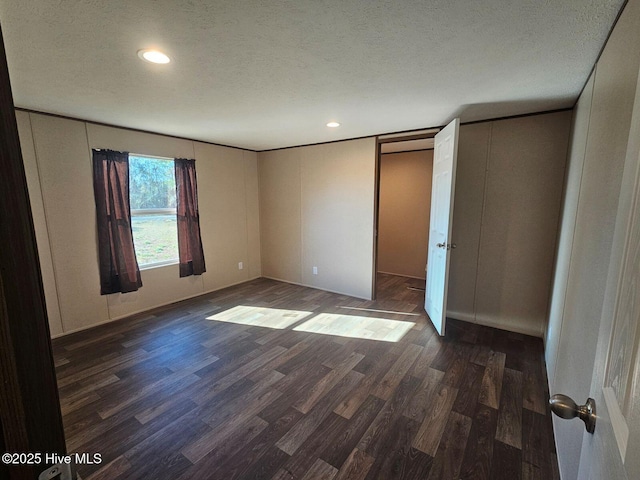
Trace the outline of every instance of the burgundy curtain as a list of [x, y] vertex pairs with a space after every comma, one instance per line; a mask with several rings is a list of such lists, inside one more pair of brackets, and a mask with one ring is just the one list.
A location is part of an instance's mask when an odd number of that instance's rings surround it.
[[200, 232], [195, 163], [194, 159], [181, 159], [175, 158], [176, 201], [180, 278], [192, 275], [200, 275], [206, 271]]
[[131, 225], [129, 195], [129, 170], [128, 153], [93, 149], [93, 158], [94, 192], [96, 206], [98, 230], [99, 263], [101, 290], [102, 295], [120, 292], [124, 293], [138, 290], [142, 285], [139, 268], [136, 258]]

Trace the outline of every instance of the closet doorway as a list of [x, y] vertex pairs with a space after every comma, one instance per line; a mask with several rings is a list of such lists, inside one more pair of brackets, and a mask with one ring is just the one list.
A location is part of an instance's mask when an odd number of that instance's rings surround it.
[[378, 154], [376, 239], [374, 291], [377, 299], [387, 299], [392, 300], [406, 290], [423, 294], [425, 289], [426, 267], [428, 260], [428, 249], [434, 144], [434, 137], [438, 129], [421, 132], [414, 132], [410, 135], [379, 137], [378, 142]]

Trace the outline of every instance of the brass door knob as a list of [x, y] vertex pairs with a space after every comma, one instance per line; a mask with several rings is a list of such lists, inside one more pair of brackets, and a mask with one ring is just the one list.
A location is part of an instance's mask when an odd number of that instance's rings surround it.
[[549, 401], [552, 412], [561, 418], [566, 419], [580, 418], [585, 424], [586, 431], [593, 434], [595, 430], [596, 418], [596, 409], [595, 400], [589, 397], [584, 405], [578, 406], [574, 400], [567, 396], [562, 394], [556, 394], [551, 397]]

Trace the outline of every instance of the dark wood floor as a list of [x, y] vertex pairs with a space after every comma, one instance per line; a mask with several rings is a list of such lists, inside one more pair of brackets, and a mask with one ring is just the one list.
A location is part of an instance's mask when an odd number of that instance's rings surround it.
[[[436, 336], [422, 308], [423, 292], [405, 288], [417, 282], [384, 274], [379, 276], [379, 300], [371, 302], [264, 279], [260, 279], [152, 312], [55, 340], [53, 344], [69, 452], [101, 453], [103, 463], [79, 467], [83, 479], [450, 479], [558, 479], [550, 418], [541, 339], [450, 320], [446, 338]], [[416, 324], [398, 343], [293, 331], [310, 317], [283, 330], [215, 321], [206, 318], [240, 305], [336, 314], [379, 317]]]

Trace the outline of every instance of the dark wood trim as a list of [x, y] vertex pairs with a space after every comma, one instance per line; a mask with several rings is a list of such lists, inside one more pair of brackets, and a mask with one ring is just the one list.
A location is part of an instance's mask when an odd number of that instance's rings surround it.
[[[0, 383], [0, 416], [4, 447], [9, 453], [32, 452], [65, 454], [66, 450], [44, 295], [27, 187], [4, 47], [0, 29], [0, 213], [0, 238], [4, 239], [0, 255]], [[8, 466], [9, 479], [34, 479], [48, 466], [44, 464]]]
[[[136, 132], [161, 136], [211, 145], [241, 150], [256, 153], [263, 153], [298, 148], [365, 139], [375, 137], [377, 142], [382, 143], [388, 143], [428, 138], [433, 138], [437, 132], [413, 135], [408, 135], [401, 137], [385, 139], [378, 139], [377, 137], [385, 135], [400, 135], [422, 130], [437, 129], [442, 129], [445, 125], [421, 128], [347, 138], [328, 141], [261, 150], [256, 150], [235, 146], [184, 137], [140, 129], [101, 122], [74, 117], [66, 115], [58, 114], [19, 107], [14, 109], [24, 112], [83, 122], [103, 126]], [[573, 109], [573, 107], [535, 112], [510, 116], [505, 116], [467, 122], [461, 122], [461, 125], [468, 125], [472, 124], [505, 120], [545, 114], [556, 113]]]
[[612, 34], [628, 3], [628, 0], [625, 0], [622, 5], [614, 21], [600, 50], [592, 67], [587, 76], [581, 89], [579, 94], [575, 100], [573, 108], [577, 105], [577, 103], [582, 95], [587, 84], [597, 65]]
[[441, 126], [439, 127], [433, 127], [421, 128], [395, 132], [385, 133], [381, 133], [373, 135], [362, 136], [329, 141], [283, 147], [264, 150], [259, 150], [258, 153], [262, 153], [306, 147], [344, 142], [365, 139], [372, 138], [376, 138], [376, 143], [389, 143], [428, 138], [433, 138], [437, 132], [413, 135], [408, 135], [404, 137], [400, 137], [387, 139], [378, 139], [379, 136], [400, 134], [435, 128], [444, 128]]
[[[424, 132], [416, 134], [415, 138], [430, 138], [430, 135], [434, 136], [446, 125], [439, 125], [441, 126], [436, 126], [416, 128], [408, 130], [394, 131], [393, 132], [379, 133], [376, 137], [381, 137], [386, 136], [393, 141], [393, 137], [388, 137], [394, 135], [399, 135], [398, 140], [394, 140], [397, 141], [402, 141], [406, 139], [412, 139], [409, 135], [413, 132]], [[382, 138], [378, 140], [382, 143], [386, 143], [387, 139]], [[438, 132], [425, 132], [430, 130], [434, 130], [438, 128]]]
[[377, 296], [377, 275], [378, 253], [378, 238], [379, 216], [380, 192], [380, 174], [382, 153], [381, 152], [381, 144], [376, 137], [376, 151], [375, 174], [375, 178], [374, 183], [375, 187], [374, 204], [373, 248], [372, 271], [372, 300], [376, 300]]
[[472, 121], [465, 122], [461, 122], [460, 125], [470, 125], [482, 123], [492, 122], [522, 118], [541, 115], [551, 114], [572, 111], [574, 107], [567, 107], [565, 108], [542, 111], [516, 115], [500, 117], [493, 118], [489, 119]]
[[[298, 145], [262, 150], [258, 150], [257, 153], [261, 153], [313, 146], [343, 142], [363, 139], [368, 138], [375, 138], [377, 143], [387, 143], [401, 141], [405, 141], [417, 139], [430, 138], [434, 137], [436, 132], [433, 135], [428, 133], [411, 136], [408, 135], [397, 139], [392, 138], [388, 139], [378, 139], [379, 136], [401, 134], [424, 130], [437, 129], [443, 129], [446, 125], [437, 126], [425, 127], [402, 131], [384, 133], [380, 133], [373, 135], [363, 136], [329, 141]], [[515, 115], [509, 116], [497, 117], [479, 120], [465, 122], [461, 122], [461, 125], [467, 125], [506, 120], [541, 115], [550, 114], [568, 111], [572, 111], [574, 107], [567, 107], [565, 108], [541, 111]]]
[[162, 136], [182, 140], [197, 142], [205, 144], [229, 148], [256, 153], [259, 152], [258, 151], [245, 148], [196, 139], [168, 134], [156, 132], [148, 130], [140, 129], [101, 122], [74, 117], [66, 115], [52, 113], [19, 107], [15, 107], [15, 109], [24, 112], [48, 116], [58, 118], [89, 123], [96, 125], [126, 130], [135, 132]]
[[263, 150], [256, 151], [259, 153], [262, 153], [299, 148], [321, 145], [338, 143], [342, 142], [358, 140], [372, 138], [376, 137], [376, 135], [368, 135], [364, 136], [356, 137], [328, 141], [297, 145]]
[[[432, 132], [420, 134], [395, 137], [386, 138], [382, 139], [378, 138], [378, 143], [381, 144], [392, 143], [396, 143], [415, 140], [420, 140], [434, 138], [439, 131], [434, 131]], [[436, 128], [440, 129], [443, 127], [433, 127]]]
[[428, 148], [424, 149], [406, 150], [395, 152], [381, 152], [381, 155], [390, 155], [406, 153], [410, 153], [421, 152], [432, 151], [435, 149], [433, 148]]

